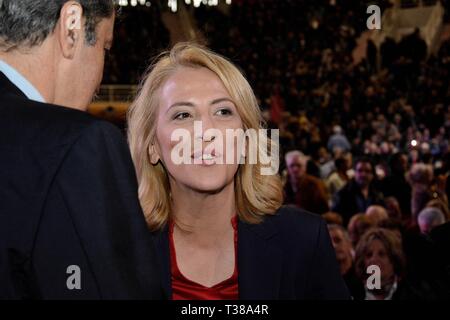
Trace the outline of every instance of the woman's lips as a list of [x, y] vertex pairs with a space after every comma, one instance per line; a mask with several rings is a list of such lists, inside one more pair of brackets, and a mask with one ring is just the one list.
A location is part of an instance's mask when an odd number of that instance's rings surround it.
[[200, 150], [193, 153], [192, 152], [191, 158], [194, 159], [194, 164], [205, 165], [212, 165], [216, 163], [216, 159], [220, 157], [220, 154], [214, 149], [213, 149], [209, 151], [204, 150]]

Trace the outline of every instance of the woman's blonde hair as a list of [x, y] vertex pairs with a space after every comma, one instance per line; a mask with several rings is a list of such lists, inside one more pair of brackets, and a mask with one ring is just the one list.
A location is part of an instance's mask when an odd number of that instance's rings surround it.
[[[260, 129], [263, 124], [261, 113], [255, 96], [248, 82], [237, 68], [225, 58], [199, 45], [191, 43], [179, 43], [169, 52], [162, 53], [150, 68], [141, 85], [137, 96], [128, 112], [128, 138], [139, 184], [139, 197], [148, 226], [152, 231], [161, 230], [169, 219], [171, 209], [170, 200], [170, 188], [168, 174], [161, 161], [154, 165], [150, 162], [149, 147], [156, 142], [157, 115], [159, 104], [159, 91], [167, 80], [179, 67], [206, 68], [216, 74], [220, 79], [235, 103], [238, 112], [242, 120], [244, 129]], [[273, 214], [282, 205], [283, 197], [281, 181], [278, 175], [260, 175], [262, 165], [259, 160], [256, 164], [241, 164], [235, 177], [235, 192], [238, 214], [241, 220], [253, 224], [261, 222], [264, 215]], [[271, 141], [268, 139], [269, 146]]]

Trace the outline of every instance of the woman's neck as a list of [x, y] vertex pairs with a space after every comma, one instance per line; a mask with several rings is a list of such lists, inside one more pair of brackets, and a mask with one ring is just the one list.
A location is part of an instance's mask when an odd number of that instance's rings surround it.
[[392, 297], [393, 292], [397, 289], [397, 277], [394, 275], [388, 279], [387, 279], [383, 281], [382, 279], [381, 288], [379, 289], [375, 289], [371, 290], [373, 295], [375, 296], [377, 300], [383, 300], [387, 298], [385, 297], [392, 296], [389, 298], [393, 298]]
[[202, 193], [177, 185], [171, 185], [172, 203], [172, 214], [177, 227], [183, 232], [201, 238], [215, 238], [227, 232], [232, 226], [230, 222], [233, 216], [237, 214], [236, 209], [234, 183], [231, 183], [220, 191], [214, 194]]

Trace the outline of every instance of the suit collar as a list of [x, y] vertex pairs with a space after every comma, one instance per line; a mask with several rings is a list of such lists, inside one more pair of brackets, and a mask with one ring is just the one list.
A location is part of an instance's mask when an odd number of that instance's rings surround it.
[[19, 89], [26, 95], [28, 99], [43, 103], [45, 103], [45, 100], [35, 86], [22, 74], [15, 68], [4, 61], [0, 59], [0, 71]]
[[1, 72], [0, 73], [0, 92], [2, 91], [13, 94], [20, 97], [27, 98], [25, 94], [17, 87]]
[[[276, 228], [271, 224], [264, 221], [260, 224], [256, 225], [250, 225], [239, 220], [238, 227], [238, 253], [237, 258], [238, 266], [239, 298], [243, 300], [257, 299], [270, 300], [278, 297], [282, 263], [282, 254], [280, 249], [275, 245], [273, 240], [277, 234]], [[168, 231], [168, 226], [165, 226], [163, 230], [153, 233], [158, 254], [158, 260], [161, 270], [163, 291], [167, 299], [172, 299], [171, 270]]]

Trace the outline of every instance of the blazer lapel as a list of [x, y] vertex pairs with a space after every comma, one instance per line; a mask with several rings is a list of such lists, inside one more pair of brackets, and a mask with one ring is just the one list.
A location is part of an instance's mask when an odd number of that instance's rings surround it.
[[[276, 236], [276, 230], [263, 223], [259, 225], [250, 225], [239, 221], [238, 226], [238, 274], [239, 296], [240, 300], [269, 300], [278, 298], [280, 286], [282, 261], [282, 254], [280, 249], [273, 244], [271, 240]], [[158, 263], [161, 269], [162, 283], [162, 288], [167, 299], [172, 299], [171, 276], [171, 270], [168, 231], [167, 225], [162, 231], [153, 233], [156, 249], [158, 256]]]
[[277, 232], [274, 228], [264, 222], [258, 225], [250, 225], [240, 221], [238, 227], [238, 268], [239, 298], [242, 300], [268, 300], [277, 299], [279, 295], [282, 263], [282, 254], [280, 249], [274, 245], [273, 240]]
[[160, 268], [161, 279], [163, 291], [166, 298], [170, 300], [172, 299], [171, 268], [170, 257], [169, 244], [168, 229], [168, 225], [161, 231], [153, 233], [154, 241], [156, 248], [157, 255], [158, 259], [158, 264]]

